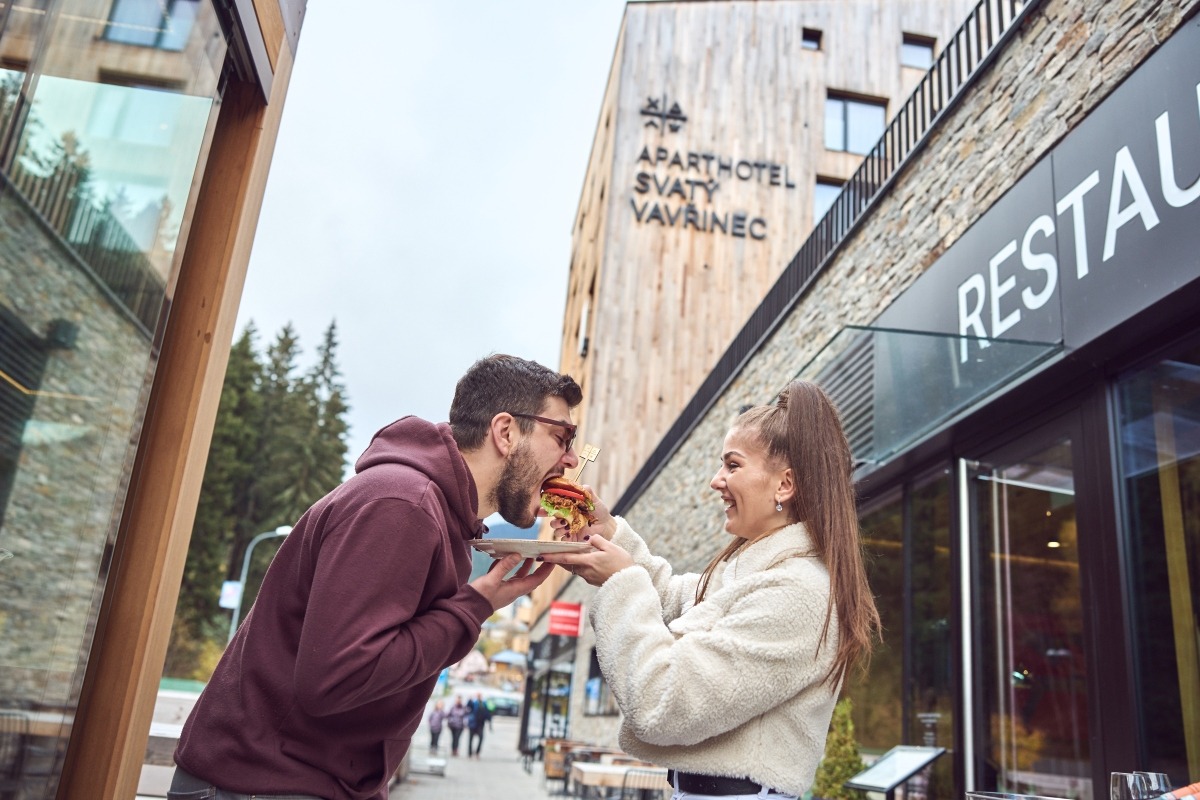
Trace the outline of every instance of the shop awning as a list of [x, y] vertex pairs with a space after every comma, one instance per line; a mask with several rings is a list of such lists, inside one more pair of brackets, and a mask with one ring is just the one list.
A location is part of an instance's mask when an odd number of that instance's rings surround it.
[[828, 393], [840, 411], [856, 464], [879, 465], [945, 427], [1063, 349], [1061, 343], [1035, 342], [861, 326], [845, 326], [796, 376], [817, 383]]

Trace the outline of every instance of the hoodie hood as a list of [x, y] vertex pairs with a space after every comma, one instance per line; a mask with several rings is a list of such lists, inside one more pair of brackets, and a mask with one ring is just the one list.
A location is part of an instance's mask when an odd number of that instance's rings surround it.
[[414, 416], [407, 416], [379, 430], [356, 463], [355, 472], [360, 473], [377, 466], [393, 464], [409, 467], [428, 477], [440, 490], [447, 501], [451, 510], [470, 537], [479, 537], [487, 530], [477, 515], [478, 493], [475, 482], [458, 448], [447, 423], [432, 423]]

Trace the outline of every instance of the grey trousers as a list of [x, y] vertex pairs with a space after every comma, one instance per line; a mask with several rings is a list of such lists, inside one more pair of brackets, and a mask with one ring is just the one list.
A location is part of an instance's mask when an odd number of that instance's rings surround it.
[[244, 794], [223, 790], [181, 769], [176, 767], [171, 786], [167, 793], [168, 800], [325, 800], [317, 796], [297, 794]]

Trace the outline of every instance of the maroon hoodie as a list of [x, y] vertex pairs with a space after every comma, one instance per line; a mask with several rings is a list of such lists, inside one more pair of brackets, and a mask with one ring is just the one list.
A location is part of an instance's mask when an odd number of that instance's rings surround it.
[[272, 561], [254, 605], [223, 656], [183, 730], [174, 759], [184, 770], [225, 790], [242, 793], [315, 795], [332, 800], [385, 799], [387, 782], [403, 758], [440, 671], [462, 659], [476, 643], [483, 623], [493, 610], [489, 601], [466, 584], [472, 567], [469, 540], [482, 533], [475, 483], [446, 425], [406, 417], [379, 431], [356, 465], [356, 475], [313, 505], [299, 520]]

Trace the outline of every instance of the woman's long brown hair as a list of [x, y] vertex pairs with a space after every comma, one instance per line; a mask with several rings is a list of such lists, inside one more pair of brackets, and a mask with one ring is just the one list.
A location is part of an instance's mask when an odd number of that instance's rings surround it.
[[[753, 407], [735, 420], [734, 428], [755, 433], [770, 455], [793, 469], [796, 491], [790, 503], [789, 517], [804, 523], [815, 551], [830, 573], [830, 596], [821, 638], [824, 642], [835, 607], [837, 612], [838, 650], [826, 680], [837, 687], [855, 662], [868, 657], [880, 627], [880, 619], [866, 576], [854, 494], [851, 451], [836, 410], [824, 392], [813, 383], [798, 380], [790, 383], [780, 394], [774, 405]], [[739, 536], [704, 569], [696, 593], [696, 603], [702, 600], [713, 572], [749, 542]]]

